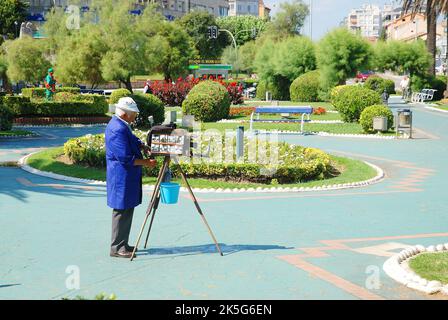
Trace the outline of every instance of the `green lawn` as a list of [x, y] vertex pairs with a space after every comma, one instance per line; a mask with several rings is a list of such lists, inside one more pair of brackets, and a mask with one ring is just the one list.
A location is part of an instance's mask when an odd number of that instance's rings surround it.
[[[106, 173], [105, 169], [90, 168], [78, 165], [69, 165], [56, 160], [59, 156], [63, 154], [63, 147], [57, 147], [40, 152], [33, 155], [29, 158], [27, 163], [32, 167], [41, 170], [78, 178], [105, 181], [106, 177]], [[341, 157], [331, 156], [332, 161], [341, 174], [333, 178], [302, 183], [280, 185], [283, 187], [309, 187], [348, 183], [367, 180], [372, 178], [376, 175], [376, 171], [365, 163], [361, 161]], [[279, 185], [272, 185], [228, 182], [203, 179], [190, 179], [190, 182], [193, 187], [204, 188], [246, 188], [269, 187], [275, 187]], [[144, 177], [143, 182], [146, 184], [155, 184], [156, 177]], [[179, 179], [174, 181], [183, 184]]]
[[[307, 132], [323, 132], [337, 134], [366, 134], [359, 123], [330, 123], [326, 124], [306, 123], [303, 128]], [[300, 131], [300, 123], [270, 123], [256, 122], [254, 125], [254, 129], [263, 130], [273, 130], [296, 131]], [[226, 130], [233, 130], [240, 126], [244, 126], [247, 131], [250, 127], [249, 123], [239, 124], [241, 123], [219, 123], [212, 122], [208, 123], [202, 123], [202, 130], [216, 129], [222, 132]], [[279, 103], [282, 105], [310, 105], [314, 107], [323, 107], [329, 110], [334, 110], [334, 108], [330, 103], [322, 102], [315, 103], [301, 102], [292, 102], [284, 101]], [[340, 114], [336, 113], [328, 113], [324, 115], [311, 115], [311, 120], [341, 120]], [[166, 107], [166, 111], [178, 111], [178, 118], [182, 118], [182, 111], [180, 107]], [[271, 105], [270, 103], [263, 102], [259, 103], [253, 102], [247, 102], [240, 107], [246, 106]], [[261, 115], [259, 119], [281, 119], [281, 115]], [[250, 116], [237, 117], [236, 116], [231, 118], [237, 120], [250, 120]], [[383, 135], [392, 135], [396, 133], [392, 132], [383, 133]], [[299, 119], [298, 115], [293, 117]]]
[[444, 252], [440, 253], [428, 253], [422, 254], [410, 260], [409, 264], [413, 271], [414, 271], [420, 276], [430, 281], [435, 280], [442, 282], [444, 284], [448, 284], [448, 252]]
[[[327, 102], [298, 102], [284, 101], [280, 101], [279, 104], [281, 106], [310, 106], [315, 108], [320, 107], [322, 107], [328, 110], [335, 110], [334, 106], [331, 103]], [[264, 102], [266, 101], [259, 102], [255, 101], [251, 101], [247, 100], [244, 104], [239, 106], [270, 106], [273, 104], [270, 102]]]
[[33, 132], [22, 130], [13, 130], [11, 131], [0, 131], [0, 137], [17, 136], [24, 136], [28, 135], [33, 134]]
[[448, 112], [448, 106], [447, 104], [435, 103], [439, 105], [433, 106], [432, 107], [444, 110], [447, 110]]
[[[304, 132], [324, 132], [338, 134], [366, 134], [359, 123], [340, 123], [320, 124], [306, 123], [304, 126]], [[267, 123], [259, 122], [254, 124], [254, 130], [277, 130], [300, 131], [300, 123]], [[202, 123], [202, 130], [216, 129], [222, 132], [226, 130], [235, 130], [237, 127], [244, 126], [245, 130], [249, 130], [250, 126], [249, 123], [240, 124], [238, 123]], [[391, 135], [396, 134], [391, 131], [386, 133], [383, 133], [383, 135]]]

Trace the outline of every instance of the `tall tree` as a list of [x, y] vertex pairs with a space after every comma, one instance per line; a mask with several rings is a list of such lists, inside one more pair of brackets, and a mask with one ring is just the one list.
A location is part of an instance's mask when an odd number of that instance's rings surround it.
[[220, 57], [226, 44], [227, 38], [222, 35], [216, 39], [209, 39], [208, 34], [208, 28], [211, 26], [217, 26], [217, 21], [213, 15], [204, 11], [194, 11], [175, 21], [191, 37], [200, 58], [207, 59], [214, 59]]
[[[241, 46], [250, 41], [254, 40], [260, 36], [266, 29], [268, 25], [268, 21], [266, 19], [249, 15], [245, 15], [241, 16], [230, 16], [222, 17], [217, 19], [218, 26], [222, 29], [229, 30], [235, 37], [237, 45]], [[227, 45], [233, 45], [232, 39], [226, 33], [222, 33], [227, 37]]]
[[280, 10], [275, 16], [270, 27], [272, 33], [279, 36], [300, 35], [302, 34], [302, 29], [304, 25], [306, 19], [310, 12], [307, 4], [305, 4], [303, 0], [294, 0], [291, 2], [284, 2], [280, 4]]
[[436, 45], [437, 39], [437, 19], [439, 12], [439, 8], [444, 0], [403, 0], [403, 4], [404, 12], [410, 12], [414, 15], [420, 12], [424, 12], [426, 17], [427, 27], [427, 38], [426, 43], [428, 51], [431, 54], [432, 60], [428, 70], [430, 75], [434, 76], [435, 74]]
[[18, 31], [20, 27], [21, 23], [25, 21], [27, 14], [28, 4], [21, 0], [0, 0], [0, 36], [3, 35], [9, 36], [10, 38], [14, 38], [19, 35], [15, 33]]
[[329, 32], [319, 43], [317, 53], [318, 67], [321, 71], [322, 88], [327, 91], [337, 84], [341, 85], [345, 84], [347, 79], [356, 75], [356, 72], [369, 67], [372, 61], [373, 51], [369, 42], [359, 35], [355, 35], [345, 28], [339, 28]]
[[5, 57], [8, 68], [7, 69], [7, 75], [10, 80], [15, 82], [22, 81], [32, 83], [41, 82], [46, 74], [48, 69], [51, 65], [50, 61], [47, 58], [43, 42], [33, 39], [30, 37], [25, 37], [20, 39], [6, 41], [2, 46], [6, 53]]

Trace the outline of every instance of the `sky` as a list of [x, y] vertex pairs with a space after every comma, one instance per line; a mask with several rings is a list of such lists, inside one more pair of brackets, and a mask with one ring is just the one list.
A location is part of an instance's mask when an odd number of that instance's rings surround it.
[[[385, 4], [394, 3], [394, 0], [302, 0], [308, 4], [312, 1], [313, 5], [313, 13], [312, 34], [313, 40], [319, 40], [326, 33], [333, 28], [338, 27], [343, 18], [348, 15], [351, 9], [360, 7], [364, 4], [373, 4], [378, 5], [381, 7]], [[289, 1], [291, 0], [264, 0], [265, 4], [273, 10], [272, 15], [275, 15], [280, 3]], [[304, 28], [304, 34], [310, 36], [311, 32], [309, 19], [307, 19]], [[400, 1], [395, 0], [395, 3], [402, 3]]]

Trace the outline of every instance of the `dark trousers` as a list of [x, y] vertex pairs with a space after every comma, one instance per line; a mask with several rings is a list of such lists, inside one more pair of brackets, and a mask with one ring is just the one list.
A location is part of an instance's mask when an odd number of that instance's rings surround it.
[[112, 219], [112, 230], [111, 249], [111, 253], [115, 253], [122, 252], [127, 250], [129, 246], [128, 242], [133, 218], [134, 208], [129, 209], [121, 210], [114, 209]]

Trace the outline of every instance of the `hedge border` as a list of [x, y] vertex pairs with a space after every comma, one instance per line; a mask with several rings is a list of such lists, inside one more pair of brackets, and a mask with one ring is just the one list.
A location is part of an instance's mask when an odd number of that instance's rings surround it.
[[[348, 189], [359, 188], [364, 187], [381, 182], [385, 177], [384, 171], [379, 167], [366, 161], [358, 160], [363, 162], [373, 168], [377, 173], [375, 177], [367, 180], [349, 183], [332, 185], [326, 185], [319, 187], [285, 187], [261, 188], [263, 187], [251, 188], [228, 188], [224, 189], [220, 188], [192, 188], [194, 192], [201, 193], [285, 193], [326, 191]], [[54, 179], [64, 181], [100, 186], [106, 186], [106, 182], [102, 181], [76, 178], [39, 170], [31, 167], [27, 163], [27, 159], [31, 156], [42, 151], [42, 150], [28, 154], [21, 158], [18, 162], [19, 167], [29, 173]], [[154, 190], [154, 185], [144, 185], [144, 190]], [[188, 192], [187, 188], [181, 186], [181, 192]]]

